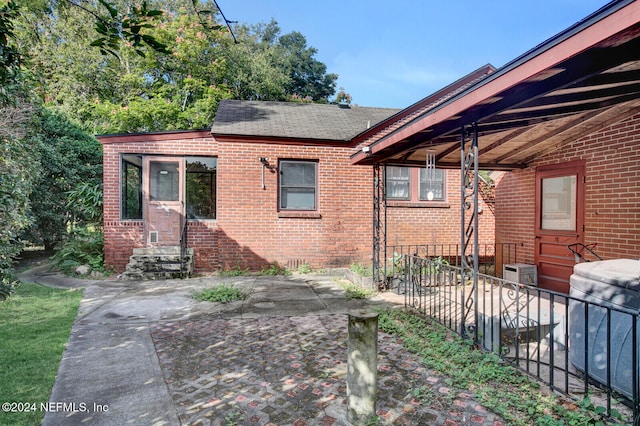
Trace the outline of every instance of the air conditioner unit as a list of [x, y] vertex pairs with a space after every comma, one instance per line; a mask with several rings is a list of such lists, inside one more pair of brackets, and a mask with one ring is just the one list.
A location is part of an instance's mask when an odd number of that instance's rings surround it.
[[528, 285], [537, 286], [537, 270], [535, 265], [525, 264], [504, 264], [503, 267], [503, 278], [506, 280]]

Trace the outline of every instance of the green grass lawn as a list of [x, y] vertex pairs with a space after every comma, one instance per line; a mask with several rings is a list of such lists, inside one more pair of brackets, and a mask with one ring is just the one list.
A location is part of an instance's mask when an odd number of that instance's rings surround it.
[[82, 291], [53, 289], [34, 284], [27, 283], [21, 285], [11, 297], [0, 304], [0, 403], [35, 403], [35, 412], [20, 413], [0, 411], [0, 425], [39, 425], [45, 413], [40, 411], [40, 403], [47, 403], [82, 295]]

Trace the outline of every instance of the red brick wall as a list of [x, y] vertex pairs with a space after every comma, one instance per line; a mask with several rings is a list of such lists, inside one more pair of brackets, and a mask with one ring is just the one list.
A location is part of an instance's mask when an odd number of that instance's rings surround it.
[[[352, 149], [339, 147], [282, 145], [261, 143], [221, 142], [219, 146], [218, 224], [221, 232], [220, 255], [222, 265], [226, 267], [238, 265], [242, 267], [257, 268], [264, 266], [266, 262], [276, 261], [284, 267], [306, 262], [313, 267], [345, 266], [354, 261], [369, 262], [371, 257], [372, 177], [371, 167], [351, 167], [349, 157]], [[278, 161], [288, 159], [317, 161], [318, 185], [318, 212], [296, 213], [278, 212], [278, 173], [264, 169], [265, 189], [261, 187], [262, 167], [258, 157], [267, 157], [270, 165], [278, 167]]]
[[496, 242], [511, 242], [520, 241], [524, 244], [519, 261], [529, 263], [534, 262], [535, 180], [535, 167], [564, 163], [576, 160], [584, 160], [586, 164], [585, 205], [585, 244], [597, 243], [596, 252], [605, 259], [627, 257], [636, 258], [640, 256], [640, 163], [640, 114], [631, 118], [597, 131], [536, 160], [531, 166], [523, 170], [506, 173], [497, 188], [496, 214]]
[[[134, 247], [141, 247], [143, 243], [143, 221], [119, 220], [119, 154], [218, 155], [217, 221], [188, 222], [188, 244], [196, 250], [196, 271], [208, 271], [236, 266], [258, 270], [273, 262], [290, 267], [306, 263], [315, 268], [346, 266], [355, 261], [370, 265], [372, 256], [373, 172], [371, 167], [350, 165], [351, 147], [308, 146], [238, 141], [215, 142], [212, 138], [145, 140], [142, 135], [133, 141], [119, 141], [114, 137], [104, 142], [105, 246], [105, 261], [119, 271], [123, 270]], [[423, 203], [409, 205], [398, 203], [387, 209], [388, 226], [387, 233], [388, 244], [460, 243], [460, 204], [459, 171], [451, 170], [447, 178], [449, 186], [446, 202], [425, 209]], [[278, 160], [308, 160], [318, 162], [318, 212], [278, 212], [278, 173], [265, 168], [263, 190], [261, 157], [267, 157], [269, 164], [278, 167]], [[486, 206], [481, 216], [481, 241], [493, 241], [493, 217]]]
[[[116, 137], [99, 138], [103, 143], [103, 154], [104, 214], [105, 262], [119, 272], [123, 271], [134, 248], [143, 246], [143, 222], [139, 220], [120, 220], [119, 213], [119, 193], [120, 153], [156, 155], [167, 154], [177, 155], [212, 156], [217, 155], [217, 145], [213, 138], [194, 137], [179, 139], [180, 133], [171, 135], [175, 139], [168, 139], [154, 135], [142, 136], [131, 137], [126, 135], [121, 138], [127, 142], [119, 142]], [[201, 222], [190, 222], [188, 229], [189, 240], [198, 242], [199, 246], [196, 251], [196, 261], [195, 266], [197, 271], [216, 269], [218, 266], [217, 240], [215, 236], [217, 229], [216, 221], [203, 221]]]
[[[419, 245], [423, 244], [454, 245], [461, 244], [461, 203], [460, 170], [446, 170], [447, 195], [444, 202], [422, 202], [388, 201], [387, 206], [387, 246], [400, 245]], [[493, 213], [485, 202], [481, 202], [482, 211], [479, 215], [479, 243], [493, 245], [495, 233]], [[468, 215], [464, 218], [467, 223], [470, 219]]]

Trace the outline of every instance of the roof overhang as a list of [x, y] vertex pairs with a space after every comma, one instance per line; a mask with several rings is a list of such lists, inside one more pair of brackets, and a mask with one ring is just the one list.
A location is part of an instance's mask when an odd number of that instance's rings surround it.
[[460, 148], [462, 128], [476, 123], [479, 137], [479, 164], [482, 169], [509, 170], [526, 167], [537, 157], [601, 128], [640, 112], [640, 1], [626, 0], [611, 2], [593, 14], [514, 60], [465, 90], [414, 118], [391, 132], [382, 132], [380, 137], [373, 137], [367, 142], [368, 150], [357, 151], [352, 157], [353, 164], [424, 164], [426, 148], [435, 151], [439, 167], [458, 167], [460, 162]]
[[199, 139], [212, 137], [210, 130], [206, 129], [207, 130], [187, 130], [171, 131], [153, 132], [147, 133], [143, 132], [139, 133], [113, 134], [95, 135], [96, 139], [103, 144], [125, 143], [148, 142], [153, 142], [171, 140]]

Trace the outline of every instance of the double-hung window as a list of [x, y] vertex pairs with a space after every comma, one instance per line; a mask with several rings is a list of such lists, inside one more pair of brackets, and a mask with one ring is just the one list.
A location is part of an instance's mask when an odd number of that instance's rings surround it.
[[386, 167], [386, 194], [388, 199], [397, 200], [409, 200], [411, 197], [411, 187], [410, 183], [411, 173], [411, 169], [407, 167], [391, 166]]
[[386, 196], [389, 201], [407, 201], [411, 202], [434, 201], [446, 201], [446, 172], [442, 169], [433, 169], [428, 172], [424, 167], [392, 166], [386, 166]]
[[279, 206], [280, 210], [317, 210], [317, 163], [310, 161], [302, 161], [284, 160], [279, 162]]
[[445, 188], [444, 169], [435, 169], [427, 171], [427, 168], [420, 168], [419, 200], [438, 201], [445, 201]]

